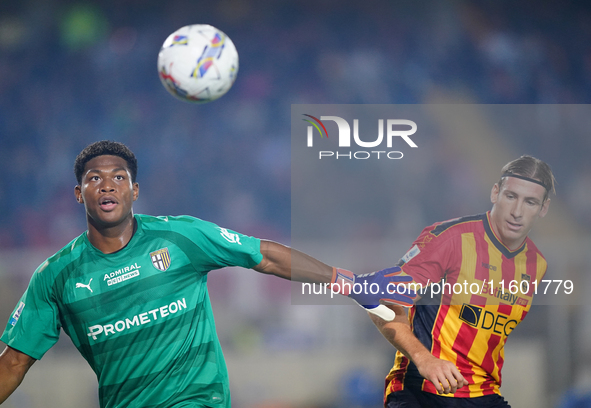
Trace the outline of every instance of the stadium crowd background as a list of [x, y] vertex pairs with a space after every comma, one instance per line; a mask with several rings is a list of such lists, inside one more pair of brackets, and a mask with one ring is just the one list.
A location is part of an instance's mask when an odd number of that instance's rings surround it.
[[[95, 140], [112, 139], [127, 143], [138, 156], [141, 193], [135, 212], [153, 214], [190, 214], [247, 234], [290, 243], [290, 108], [292, 104], [417, 104], [431, 102], [434, 94], [462, 95], [455, 102], [487, 104], [585, 104], [591, 101], [591, 7], [580, 1], [469, 2], [309, 1], [288, 2], [235, 0], [218, 2], [117, 0], [89, 1], [28, 0], [0, 3], [0, 313], [4, 325], [37, 264], [86, 229], [83, 210], [73, 199], [73, 159], [82, 148]], [[229, 366], [236, 407], [379, 406], [381, 380], [392, 361], [393, 352], [359, 309], [315, 308], [289, 305], [290, 284], [242, 271], [211, 273], [211, 296]], [[182, 25], [208, 22], [230, 35], [240, 54], [240, 70], [234, 88], [220, 100], [202, 107], [181, 103], [165, 92], [156, 73], [156, 57], [163, 39]], [[585, 368], [591, 364], [589, 306], [569, 307], [562, 344], [552, 340], [549, 307], [539, 307], [511, 337], [540, 345], [543, 355], [535, 357], [545, 372], [539, 373], [542, 407], [569, 406], [579, 396], [577, 387], [591, 387]], [[585, 121], [566, 130], [548, 120], [550, 130], [534, 136], [498, 140], [516, 156], [527, 152], [550, 163], [558, 179], [558, 200], [588, 241], [591, 231], [591, 138]], [[400, 231], [408, 244], [427, 223], [463, 215], [479, 205], [480, 211], [488, 208], [488, 200], [469, 186], [481, 183], [469, 170], [469, 164], [443, 152], [436, 160], [421, 164], [427, 177], [405, 200], [416, 211], [415, 224]], [[242, 363], [254, 372], [275, 370], [277, 378], [291, 370], [290, 387], [298, 391], [298, 381], [314, 377], [314, 360], [333, 344], [375, 351], [364, 362], [379, 361], [379, 368], [339, 360], [337, 382], [326, 373], [326, 392], [282, 399], [268, 390], [265, 377], [252, 384], [240, 375]], [[60, 392], [39, 387], [34, 372], [44, 372], [38, 362], [8, 406], [35, 406], [39, 392]], [[72, 350], [67, 339], [47, 356], [54, 365], [69, 360]], [[92, 383], [79, 382], [75, 387], [89, 389], [88, 408], [97, 406]], [[579, 261], [583, 277], [591, 263], [588, 257]], [[63, 401], [75, 398], [67, 391]]]

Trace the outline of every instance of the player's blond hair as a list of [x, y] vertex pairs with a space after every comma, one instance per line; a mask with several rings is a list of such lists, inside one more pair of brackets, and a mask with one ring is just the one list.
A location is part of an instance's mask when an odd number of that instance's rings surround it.
[[498, 183], [500, 190], [506, 177], [513, 175], [517, 176], [521, 176], [521, 178], [530, 179], [545, 187], [546, 191], [544, 197], [544, 201], [547, 199], [550, 192], [555, 193], [555, 185], [556, 181], [551, 168], [548, 164], [541, 160], [529, 155], [524, 155], [506, 164], [501, 170], [502, 175]]

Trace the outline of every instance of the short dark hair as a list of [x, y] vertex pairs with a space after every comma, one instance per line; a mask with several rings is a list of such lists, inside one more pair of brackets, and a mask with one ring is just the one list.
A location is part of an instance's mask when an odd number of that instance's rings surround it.
[[136, 182], [137, 170], [137, 160], [134, 154], [127, 146], [122, 143], [108, 140], [102, 140], [89, 145], [80, 152], [76, 158], [74, 165], [74, 171], [78, 184], [81, 184], [83, 173], [87, 162], [96, 157], [104, 155], [111, 155], [123, 158], [127, 163], [128, 168], [131, 175], [132, 184]]
[[549, 165], [543, 161], [529, 155], [522, 155], [522, 156], [508, 163], [502, 168], [501, 173], [502, 175], [498, 184], [500, 189], [504, 181], [508, 174], [513, 174], [537, 180], [545, 187], [546, 191], [544, 197], [544, 201], [547, 199], [550, 192], [555, 193], [555, 178]]

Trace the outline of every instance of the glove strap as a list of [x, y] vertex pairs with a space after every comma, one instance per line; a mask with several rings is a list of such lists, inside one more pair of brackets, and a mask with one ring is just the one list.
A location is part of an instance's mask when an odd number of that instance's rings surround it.
[[352, 290], [353, 285], [355, 282], [355, 275], [350, 271], [344, 269], [338, 268], [333, 267], [333, 274], [330, 288], [334, 293], [338, 293], [345, 296], [349, 296]]

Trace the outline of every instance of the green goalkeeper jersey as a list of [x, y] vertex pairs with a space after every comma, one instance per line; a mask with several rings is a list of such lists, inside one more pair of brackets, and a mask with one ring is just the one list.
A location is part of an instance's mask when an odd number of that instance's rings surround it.
[[231, 407], [227, 370], [217, 336], [206, 284], [208, 271], [227, 266], [253, 267], [262, 261], [259, 240], [219, 227], [214, 224], [188, 216], [158, 217], [135, 215], [137, 229], [127, 246], [115, 253], [105, 254], [93, 247], [85, 232], [43, 263], [35, 272], [26, 291], [12, 314], [1, 339], [9, 346], [39, 360], [58, 339], [60, 327], [66, 332], [97, 375], [99, 386], [100, 406], [106, 408]]

